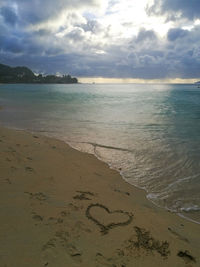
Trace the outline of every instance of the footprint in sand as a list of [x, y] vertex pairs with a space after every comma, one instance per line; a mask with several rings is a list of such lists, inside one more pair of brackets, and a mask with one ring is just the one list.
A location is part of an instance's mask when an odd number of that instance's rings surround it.
[[61, 211], [60, 214], [62, 217], [65, 217], [69, 215], [71, 213], [67, 211]]
[[60, 242], [61, 240], [63, 244], [66, 243], [67, 245], [68, 241], [68, 240], [70, 236], [70, 235], [67, 231], [61, 230], [59, 231], [57, 231], [55, 235], [56, 237], [60, 239]]
[[29, 172], [34, 172], [34, 169], [32, 167], [27, 166], [26, 165], [25, 170]]
[[[73, 260], [79, 263], [81, 262], [81, 259], [82, 253], [74, 244], [70, 242], [70, 236], [68, 232], [66, 231], [60, 230], [62, 231], [57, 231], [55, 234], [55, 238], [50, 239], [44, 246], [43, 244], [42, 251], [44, 252], [50, 250], [60, 249], [60, 247], [64, 249], [67, 253], [67, 254], [73, 258]], [[56, 254], [56, 251], [55, 252]]]
[[[100, 253], [96, 253], [96, 255], [95, 260], [97, 265], [96, 265], [97, 267], [104, 266], [116, 267], [118, 266], [114, 264], [112, 259], [110, 258], [108, 259]], [[122, 266], [124, 265], [119, 265]], [[125, 265], [123, 266], [125, 267]]]
[[93, 232], [81, 221], [77, 221], [74, 226], [74, 228], [73, 228], [76, 233], [80, 233], [82, 231], [89, 233]]
[[41, 192], [34, 193], [28, 192], [24, 192], [24, 193], [29, 195], [30, 199], [34, 199], [42, 202], [47, 200], [48, 198], [48, 196]]
[[71, 211], [78, 211], [82, 209], [82, 207], [77, 206], [72, 203], [70, 203], [69, 202], [68, 207]]
[[114, 189], [115, 192], [121, 193], [129, 196], [131, 194], [128, 192], [122, 191], [118, 189]]
[[73, 199], [80, 200], [90, 200], [92, 199], [88, 197], [92, 197], [95, 196], [94, 193], [87, 191], [76, 191], [78, 194], [77, 195], [73, 197]]
[[6, 183], [11, 184], [12, 184], [9, 178], [5, 179]]
[[42, 250], [43, 251], [57, 247], [56, 246], [56, 238], [51, 238], [53, 239], [50, 239], [47, 243], [43, 245]]
[[43, 217], [35, 213], [34, 212], [32, 218], [37, 221], [39, 222], [43, 221]]
[[55, 225], [59, 223], [61, 223], [64, 221], [61, 222], [60, 220], [58, 223], [58, 218], [54, 217], [49, 217], [47, 221], [48, 222], [44, 224], [48, 226], [51, 225]]

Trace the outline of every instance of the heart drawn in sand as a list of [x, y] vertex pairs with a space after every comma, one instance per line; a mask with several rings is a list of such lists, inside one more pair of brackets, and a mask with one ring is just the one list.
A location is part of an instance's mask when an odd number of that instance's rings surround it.
[[[86, 213], [86, 217], [90, 220], [91, 220], [97, 225], [100, 227], [100, 232], [103, 234], [107, 234], [110, 229], [120, 226], [125, 226], [131, 223], [133, 218], [133, 214], [128, 212], [122, 211], [124, 210], [119, 210], [111, 211], [105, 206], [101, 204], [97, 203], [95, 204], [90, 204], [87, 208]], [[119, 222], [112, 222], [106, 225], [99, 221], [95, 216], [91, 214], [91, 210], [96, 207], [103, 209], [108, 215], [121, 214], [126, 216], [127, 218], [128, 219], [123, 221], [123, 219]]]

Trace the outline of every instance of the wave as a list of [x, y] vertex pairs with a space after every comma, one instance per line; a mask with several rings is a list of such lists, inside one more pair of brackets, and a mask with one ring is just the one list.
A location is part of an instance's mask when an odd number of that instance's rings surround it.
[[[190, 176], [189, 176], [177, 179], [177, 180], [167, 185], [164, 190], [163, 190], [156, 194], [157, 198], [158, 197], [164, 194], [169, 192], [170, 191], [174, 189], [175, 191], [176, 187], [178, 188], [176, 189], [179, 190], [179, 187], [177, 187], [178, 186], [181, 186], [179, 185], [185, 182], [188, 182], [198, 177], [199, 177], [200, 174], [198, 173]], [[153, 194], [149, 194], [152, 195], [153, 197]]]
[[184, 207], [180, 208], [180, 211], [183, 212], [196, 212], [200, 211], [200, 207], [198, 205], [194, 205], [189, 207]]

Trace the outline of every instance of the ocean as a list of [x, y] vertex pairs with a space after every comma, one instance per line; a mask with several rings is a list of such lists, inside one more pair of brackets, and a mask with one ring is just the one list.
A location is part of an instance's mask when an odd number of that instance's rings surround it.
[[125, 180], [129, 183], [145, 190], [148, 199], [158, 206], [168, 209], [200, 224], [200, 90], [196, 85], [188, 84], [86, 84], [58, 85], [50, 84], [46, 85], [14, 84], [0, 84], [0, 91], [0, 125], [11, 128], [24, 129], [60, 139], [79, 150], [94, 154], [100, 159], [106, 162], [112, 167], [119, 170]]

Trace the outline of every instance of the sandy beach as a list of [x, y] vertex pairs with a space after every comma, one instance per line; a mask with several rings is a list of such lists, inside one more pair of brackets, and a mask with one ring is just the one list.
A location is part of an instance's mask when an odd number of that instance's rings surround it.
[[105, 266], [120, 267], [135, 266], [139, 267], [162, 266], [183, 267], [200, 266], [200, 225], [185, 220], [177, 215], [155, 206], [145, 198], [145, 192], [132, 186], [125, 182], [117, 171], [110, 169], [108, 165], [100, 161], [92, 155], [80, 152], [73, 149], [61, 141], [21, 131], [7, 129], [0, 127], [0, 201], [1, 205], [0, 242], [0, 267], [50, 266], [54, 267], [79, 266]]

